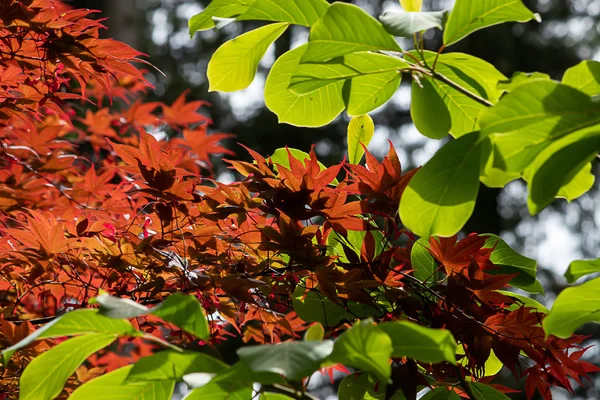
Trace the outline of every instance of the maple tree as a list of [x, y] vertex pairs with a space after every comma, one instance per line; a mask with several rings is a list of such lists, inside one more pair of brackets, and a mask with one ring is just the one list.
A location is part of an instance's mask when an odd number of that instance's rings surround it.
[[[149, 85], [135, 63], [151, 68], [140, 53], [119, 42], [98, 37], [103, 24], [87, 10], [73, 10], [57, 0], [7, 0], [0, 7], [0, 139], [0, 264], [2, 368], [1, 390], [9, 397], [26, 399], [171, 398], [176, 382], [185, 382], [191, 389], [186, 398], [263, 399], [313, 398], [306, 389], [312, 373], [355, 370], [342, 381], [338, 396], [343, 399], [371, 398], [416, 399], [419, 391], [429, 389], [423, 398], [506, 398], [511, 389], [491, 382], [503, 366], [526, 379], [526, 395], [550, 399], [552, 386], [569, 390], [600, 368], [584, 360], [583, 337], [572, 334], [582, 323], [598, 319], [597, 279], [561, 293], [551, 311], [531, 298], [506, 290], [514, 287], [535, 294], [543, 290], [535, 276], [536, 262], [513, 251], [499, 236], [471, 234], [459, 241], [457, 234], [472, 211], [480, 179], [492, 187], [523, 177], [530, 183], [530, 210], [537, 212], [558, 195], [573, 199], [590, 188], [589, 163], [598, 150], [598, 63], [586, 62], [567, 72], [562, 84], [541, 75], [515, 75], [510, 81], [489, 64], [468, 55], [427, 51], [419, 47], [425, 29], [443, 28], [447, 47], [474, 31], [499, 22], [532, 20], [536, 17], [519, 2], [497, 13], [498, 1], [458, 0], [453, 12], [420, 12], [420, 1], [401, 1], [407, 12], [384, 14], [378, 22], [358, 7], [321, 0], [287, 0], [284, 9], [268, 0], [214, 1], [189, 23], [192, 33], [239, 20], [274, 21], [222, 45], [207, 68], [212, 90], [233, 91], [248, 86], [267, 47], [292, 24], [311, 27], [308, 43], [281, 56], [273, 66], [265, 87], [265, 102], [286, 123], [313, 126], [327, 124], [346, 108], [352, 118], [348, 133], [349, 160], [326, 168], [312, 151], [283, 148], [267, 157], [245, 148], [253, 161], [225, 160], [242, 178], [227, 185], [211, 176], [215, 155], [235, 155], [220, 143], [231, 135], [208, 132], [211, 122], [200, 110], [208, 104], [181, 96], [171, 105], [143, 101]], [[405, 74], [413, 80], [412, 116], [419, 131], [430, 138], [454, 137], [423, 168], [404, 172], [392, 144], [381, 162], [366, 149], [375, 129], [368, 113], [390, 99]], [[575, 262], [568, 271], [572, 280], [598, 270], [597, 262]], [[414, 35], [416, 50], [403, 52], [393, 37]], [[232, 361], [225, 354], [238, 340], [244, 343]], [[585, 293], [590, 302], [573, 305]], [[157, 140], [157, 130], [169, 140]]]

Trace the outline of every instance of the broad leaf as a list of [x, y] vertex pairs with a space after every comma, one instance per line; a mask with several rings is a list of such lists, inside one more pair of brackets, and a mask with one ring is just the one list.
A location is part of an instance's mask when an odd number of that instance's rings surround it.
[[551, 79], [549, 75], [544, 73], [537, 72], [531, 73], [519, 72], [515, 72], [511, 78], [503, 81], [499, 81], [497, 88], [504, 91], [508, 92], [512, 91], [519, 86], [526, 83], [530, 83], [534, 81], [547, 80]]
[[280, 37], [289, 25], [286, 23], [274, 23], [251, 31], [237, 37], [225, 43], [215, 51], [208, 65], [207, 73], [210, 84], [209, 91], [233, 92], [247, 88], [253, 81], [258, 69], [259, 63], [269, 47], [276, 39]]
[[331, 5], [323, 17], [313, 25], [309, 38], [308, 49], [302, 57], [302, 62], [311, 62], [326, 61], [347, 54], [365, 51], [387, 50], [392, 51], [401, 51], [400, 47], [391, 35], [387, 33], [381, 24], [375, 19], [360, 8], [354, 5], [337, 2]]
[[237, 383], [217, 383], [209, 382], [207, 385], [194, 389], [185, 396], [183, 400], [247, 400], [253, 398], [253, 389], [251, 385], [245, 385]]
[[401, 5], [405, 11], [410, 12], [416, 12], [420, 11], [422, 6], [423, 0], [400, 0]]
[[304, 335], [304, 340], [307, 341], [320, 341], [324, 339], [325, 331], [323, 325], [319, 323], [313, 323], [306, 331]]
[[418, 83], [415, 79], [412, 84], [412, 96], [410, 112], [414, 124], [418, 131], [425, 136], [432, 139], [442, 139], [448, 135], [452, 127], [452, 118], [444, 101], [429, 78], [424, 77]]
[[[493, 274], [497, 273], [502, 274], [513, 274], [518, 273], [518, 276], [511, 280], [510, 285], [517, 288], [528, 291], [532, 289], [536, 281], [537, 264], [535, 260], [526, 257], [514, 250], [502, 239], [496, 235], [488, 234], [481, 235], [487, 238], [485, 244], [484, 248], [494, 248], [489, 260], [501, 269], [497, 270], [488, 271]], [[536, 293], [539, 291], [535, 290], [530, 293]]]
[[580, 197], [591, 189], [595, 182], [595, 176], [592, 171], [592, 163], [587, 163], [567, 184], [562, 186], [557, 193], [556, 197], [565, 199], [570, 202]]
[[437, 264], [428, 249], [428, 244], [429, 238], [421, 238], [413, 244], [411, 252], [411, 266], [414, 271], [413, 276], [423, 282], [437, 282]]
[[399, 72], [394, 71], [376, 74], [364, 75], [348, 80], [343, 87], [343, 95], [347, 110], [348, 115], [353, 117], [369, 113], [390, 100], [400, 85], [402, 76]]
[[600, 62], [590, 60], [586, 60], [566, 71], [563, 77], [562, 83], [573, 87], [591, 96], [595, 96], [600, 94]]
[[430, 391], [423, 396], [420, 400], [460, 400], [461, 398], [456, 392], [448, 390], [444, 387], [439, 387]]
[[135, 363], [127, 378], [128, 382], [158, 381], [163, 380], [174, 381], [178, 381], [182, 379], [184, 375], [195, 373], [207, 373], [216, 374], [224, 371], [230, 367], [217, 359], [206, 354], [188, 351], [181, 352], [170, 350], [163, 350], [152, 355], [142, 358]]
[[353, 316], [348, 313], [342, 306], [334, 303], [316, 291], [309, 291], [305, 293], [305, 289], [300, 286], [297, 286], [293, 295], [293, 300], [294, 310], [303, 321], [310, 322], [318, 322], [329, 327], [338, 325], [343, 319], [352, 320]]
[[565, 339], [569, 337], [580, 327], [586, 323], [591, 322], [600, 322], [600, 278], [596, 278], [579, 286], [566, 288], [558, 295], [549, 314], [542, 322], [543, 327], [547, 335], [553, 335]]
[[593, 102], [586, 94], [568, 86], [552, 81], [539, 80], [519, 86], [500, 100], [498, 104], [482, 113], [479, 120], [484, 134], [491, 134], [495, 147], [495, 155], [494, 162], [496, 167], [509, 172], [522, 172], [551, 141], [600, 123], [600, 105]]
[[446, 22], [448, 15], [448, 11], [434, 12], [395, 12], [387, 11], [378, 18], [386, 30], [386, 31], [395, 36], [402, 37], [412, 37], [413, 34], [430, 29], [435, 28], [442, 30]]
[[345, 377], [339, 385], [338, 394], [339, 400], [384, 400], [386, 397], [386, 387], [385, 382], [382, 382], [369, 373], [364, 372], [358, 375], [356, 374], [351, 374]]
[[268, 108], [278, 116], [280, 123], [286, 123], [299, 126], [317, 127], [326, 125], [335, 119], [343, 110], [345, 106], [342, 96], [343, 81], [337, 81], [306, 94], [299, 94], [290, 89], [292, 77], [296, 72], [300, 64], [300, 59], [308, 47], [308, 43], [282, 55], [273, 65], [265, 84], [265, 102]]
[[3, 363], [6, 364], [14, 352], [19, 349], [27, 346], [37, 340], [60, 337], [77, 335], [89, 333], [103, 333], [114, 334], [120, 336], [133, 335], [137, 332], [128, 321], [122, 320], [118, 320], [99, 314], [98, 310], [92, 309], [82, 309], [67, 313], [55, 319], [34, 332], [16, 344], [2, 351]]
[[535, 19], [540, 21], [540, 17], [532, 12], [523, 4], [522, 0], [457, 0], [451, 13], [447, 23], [443, 38], [444, 46], [449, 46], [459, 41], [468, 35], [478, 30], [491, 26], [506, 22], [525, 22]]
[[330, 361], [354, 367], [362, 370], [371, 372], [381, 379], [385, 381], [390, 378], [391, 370], [389, 360], [393, 350], [392, 341], [387, 334], [370, 320], [364, 320], [357, 323], [351, 328], [347, 330], [336, 340], [333, 352], [329, 358]]
[[69, 400], [171, 400], [175, 381], [164, 381], [144, 382], [134, 383], [125, 381], [133, 366], [129, 365], [118, 369], [93, 379], [85, 383], [79, 387], [70, 395]]
[[253, 4], [241, 15], [236, 20], [262, 20], [288, 23], [305, 26], [311, 26], [325, 14], [329, 5], [326, 0], [255, 0]]
[[351, 164], [359, 164], [365, 152], [365, 148], [370, 142], [374, 134], [375, 128], [372, 118], [368, 115], [362, 115], [351, 119], [348, 128], [347, 138], [348, 144], [348, 159]]
[[497, 292], [502, 294], [506, 296], [512, 297], [520, 301], [507, 309], [511, 310], [511, 311], [521, 306], [529, 307], [534, 309], [538, 312], [548, 314], [550, 310], [545, 306], [535, 300], [520, 294], [508, 291], [502, 290], [497, 290]]
[[329, 84], [365, 75], [378, 74], [385, 72], [400, 71], [410, 66], [403, 59], [386, 55], [368, 52], [359, 52], [335, 58], [323, 63], [303, 63], [299, 65], [291, 80], [290, 89], [296, 93], [301, 94], [309, 93]]
[[270, 345], [262, 345], [243, 347], [238, 350], [237, 353], [242, 361], [248, 365], [253, 371], [260, 372], [271, 372], [283, 375], [290, 381], [298, 381], [305, 377], [309, 376], [319, 368], [321, 364], [331, 353], [334, 347], [333, 341], [328, 340], [323, 341], [314, 341], [292, 342]]
[[479, 177], [481, 160], [484, 147], [479, 140], [479, 133], [474, 133], [462, 137], [447, 144], [440, 149], [429, 162], [416, 173], [409, 183], [401, 199], [400, 206], [400, 216], [403, 223], [412, 231], [422, 237], [428, 238], [433, 235], [451, 236], [457, 233], [467, 221], [473, 211], [479, 188]]
[[260, 400], [293, 400], [294, 398], [288, 396], [283, 394], [277, 393], [265, 392], [267, 393], [262, 393], [259, 399]]
[[53, 399], [60, 394], [69, 376], [92, 354], [107, 346], [116, 339], [117, 334], [93, 333], [69, 339], [33, 359], [26, 367], [20, 379], [20, 400], [48, 400]]
[[207, 339], [210, 334], [208, 323], [202, 307], [195, 297], [181, 293], [174, 293], [158, 305], [152, 308], [148, 308], [129, 299], [124, 299], [110, 296], [106, 294], [99, 295], [96, 300], [101, 306], [100, 310], [102, 314], [112, 318], [132, 318], [150, 313], [164, 320], [201, 339]]
[[469, 384], [473, 393], [477, 399], [473, 400], [511, 400], [507, 396], [493, 387], [482, 383], [476, 382], [471, 382]]
[[570, 264], [568, 269], [564, 275], [569, 283], [573, 283], [582, 277], [592, 274], [600, 272], [600, 258], [595, 260], [579, 260], [575, 261]]
[[[496, 355], [493, 350], [490, 350], [490, 354], [483, 367], [483, 376], [487, 377], [496, 375], [503, 368], [504, 364], [500, 361]], [[465, 355], [464, 346], [461, 344], [459, 344], [456, 350], [456, 355], [461, 356]], [[458, 364], [468, 368], [469, 360], [465, 357], [458, 359]]]
[[454, 364], [456, 363], [455, 353], [457, 345], [450, 331], [446, 330], [429, 328], [407, 321], [397, 321], [379, 324], [378, 327], [386, 333], [392, 339], [393, 349], [392, 356], [396, 358], [405, 357], [428, 363], [439, 363], [445, 361]]
[[238, 16], [244, 13], [256, 0], [212, 0], [202, 12], [192, 17], [189, 22], [189, 28], [190, 36], [193, 36], [196, 32], [215, 28], [215, 23], [212, 17], [225, 18], [229, 18]]

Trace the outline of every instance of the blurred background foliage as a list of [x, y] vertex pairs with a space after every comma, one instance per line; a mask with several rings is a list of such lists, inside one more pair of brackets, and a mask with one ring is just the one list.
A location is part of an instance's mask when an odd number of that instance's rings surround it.
[[[106, 35], [123, 41], [148, 54], [150, 62], [165, 74], [149, 69], [150, 80], [157, 86], [150, 96], [160, 101], [171, 102], [183, 91], [189, 89], [188, 99], [200, 99], [213, 103], [209, 111], [214, 131], [233, 133], [237, 137], [228, 144], [242, 159], [248, 157], [236, 141], [267, 155], [279, 147], [288, 146], [308, 151], [313, 144], [320, 160], [326, 164], [338, 163], [345, 155], [345, 138], [348, 119], [343, 116], [324, 128], [310, 129], [278, 124], [277, 117], [264, 106], [262, 91], [268, 69], [276, 58], [302, 42], [309, 35], [306, 28], [294, 27], [276, 42], [261, 63], [256, 80], [247, 90], [230, 94], [209, 93], [205, 71], [210, 57], [223, 42], [258, 25], [254, 23], [233, 23], [221, 30], [201, 32], [190, 39], [187, 24], [190, 17], [200, 12], [208, 4], [209, 0], [70, 0], [71, 5], [101, 10], [101, 15], [108, 17]], [[526, 210], [526, 188], [522, 182], [513, 182], [503, 190], [482, 187], [475, 212], [464, 232], [498, 233], [514, 248], [537, 260], [540, 266], [540, 278], [548, 292], [537, 300], [550, 305], [556, 293], [567, 285], [562, 275], [571, 261], [581, 258], [595, 258], [600, 256], [600, 207], [596, 207], [600, 199], [598, 187], [571, 204], [560, 200], [536, 217], [531, 217]], [[516, 71], [549, 73], [554, 79], [561, 79], [564, 70], [584, 59], [600, 59], [600, 0], [524, 0], [527, 5], [542, 16], [543, 23], [506, 24], [479, 31], [446, 51], [470, 53], [491, 63], [509, 77]], [[377, 127], [370, 149], [377, 156], [387, 153], [388, 140], [394, 144], [406, 170], [425, 163], [442, 143], [421, 137], [412, 124], [409, 111], [410, 101], [410, 85], [403, 85], [391, 101], [372, 114]], [[344, 2], [355, 3], [376, 16], [384, 10], [401, 8], [396, 0], [357, 0]], [[454, 0], [424, 0], [424, 10], [439, 10], [451, 8]], [[581, 399], [600, 399], [600, 378], [585, 391], [580, 392]], [[441, 32], [428, 31], [426, 43], [428, 48], [437, 49], [441, 43]], [[236, 177], [221, 165], [219, 179], [230, 182]], [[593, 326], [581, 333], [592, 335], [591, 342], [600, 337], [600, 328]], [[597, 363], [600, 359], [600, 347], [586, 353]], [[325, 387], [320, 393], [320, 398], [325, 398], [334, 390]], [[561, 393], [556, 393], [556, 399], [571, 398]], [[404, 42], [403, 49], [411, 48], [411, 42]], [[513, 386], [508, 376], [505, 384]]]

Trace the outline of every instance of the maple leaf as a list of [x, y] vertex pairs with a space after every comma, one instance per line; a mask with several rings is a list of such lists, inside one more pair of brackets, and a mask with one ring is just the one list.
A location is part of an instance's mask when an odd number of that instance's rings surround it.
[[210, 104], [204, 101], [193, 101], [186, 103], [185, 98], [189, 92], [188, 89], [177, 98], [171, 106], [162, 105], [163, 113], [163, 120], [167, 123], [174, 127], [185, 127], [193, 124], [202, 123], [211, 123], [211, 120], [207, 117], [196, 112], [201, 107]]
[[[448, 238], [438, 237], [433, 237], [429, 239], [429, 251], [434, 258], [443, 266], [447, 275], [458, 274], [469, 275], [468, 268], [473, 261], [480, 271], [483, 271], [496, 268], [489, 259], [493, 249], [484, 249], [485, 241], [485, 237], [475, 235], [471, 235], [457, 242], [457, 235]], [[483, 279], [483, 274], [479, 274], [477, 279]]]

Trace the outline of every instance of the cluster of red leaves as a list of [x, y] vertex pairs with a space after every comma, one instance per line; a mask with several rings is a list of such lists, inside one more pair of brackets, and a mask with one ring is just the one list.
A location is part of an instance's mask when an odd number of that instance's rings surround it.
[[[276, 163], [248, 149], [253, 162], [228, 161], [244, 179], [225, 185], [210, 178], [210, 155], [230, 152], [218, 143], [228, 135], [206, 133], [210, 121], [197, 110], [205, 104], [180, 97], [171, 105], [143, 102], [144, 84], [142, 74], [130, 64], [141, 55], [120, 42], [97, 38], [101, 23], [88, 18], [90, 11], [72, 10], [52, 0], [4, 1], [0, 7], [0, 105], [0, 311], [2, 316], [1, 345], [12, 345], [32, 330], [32, 324], [15, 320], [47, 318], [83, 306], [100, 291], [145, 302], [156, 302], [176, 290], [196, 294], [209, 315], [219, 315], [211, 323], [213, 344], [237, 335], [247, 342], [276, 342], [299, 337], [308, 325], [294, 313], [293, 297], [317, 293], [325, 300], [347, 308], [351, 302], [366, 305], [376, 320], [409, 319], [429, 326], [449, 329], [465, 348], [465, 367], [423, 365], [426, 372], [442, 382], [459, 381], [467, 376], [478, 379], [492, 348], [513, 371], [518, 370], [521, 351], [535, 364], [526, 369], [529, 396], [535, 387], [547, 397], [550, 384], [570, 389], [568, 377], [577, 379], [596, 369], [579, 359], [582, 351], [571, 352], [581, 340], [545, 339], [539, 324], [541, 315], [496, 292], [507, 285], [514, 275], [491, 274], [490, 249], [484, 249], [481, 237], [473, 236], [456, 243], [456, 239], [431, 239], [431, 253], [439, 263], [441, 278], [430, 283], [415, 278], [409, 256], [415, 238], [402, 229], [397, 213], [400, 198], [414, 171], [403, 175], [393, 146], [381, 163], [367, 151], [365, 166], [343, 163], [323, 169], [313, 152], [302, 161], [291, 154]], [[149, 353], [153, 346], [135, 339], [93, 357], [68, 383], [67, 388]], [[29, 360], [49, 346], [42, 341], [4, 367], [0, 385], [14, 393], [18, 375]], [[409, 399], [424, 377], [412, 360], [396, 360], [394, 376], [401, 377], [399, 385]], [[138, 319], [139, 328], [153, 335], [166, 334], [153, 320]], [[190, 339], [173, 328], [166, 339], [183, 342]], [[157, 140], [147, 129], [165, 130], [169, 140]], [[327, 331], [333, 336], [349, 325], [346, 319]]]

